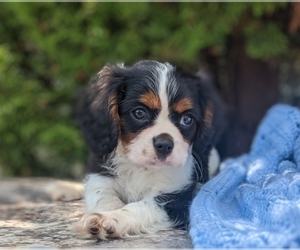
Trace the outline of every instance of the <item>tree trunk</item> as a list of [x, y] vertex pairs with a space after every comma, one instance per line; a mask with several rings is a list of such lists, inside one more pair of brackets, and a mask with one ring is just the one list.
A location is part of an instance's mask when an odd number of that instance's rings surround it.
[[278, 76], [279, 72], [278, 67], [275, 62], [266, 62], [249, 58], [245, 52], [243, 39], [236, 37], [232, 37], [230, 43], [228, 53], [226, 59], [225, 71], [227, 82], [223, 83], [219, 80], [222, 89], [223, 95], [228, 105], [229, 113], [229, 122], [227, 131], [220, 143], [219, 148], [222, 157], [229, 157], [236, 156], [248, 152], [259, 123], [264, 116], [267, 110], [279, 100], [279, 81]]

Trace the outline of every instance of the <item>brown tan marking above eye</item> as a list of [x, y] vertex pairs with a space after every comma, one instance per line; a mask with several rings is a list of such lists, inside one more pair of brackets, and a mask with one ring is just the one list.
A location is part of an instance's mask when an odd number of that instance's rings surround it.
[[178, 113], [181, 113], [187, 110], [192, 109], [193, 105], [192, 106], [192, 102], [189, 98], [185, 98], [177, 102], [172, 105], [173, 110]]
[[141, 103], [142, 103], [147, 106], [151, 109], [155, 110], [156, 109], [161, 109], [161, 103], [159, 97], [159, 96], [152, 92], [148, 92], [142, 95], [141, 95], [140, 99]]

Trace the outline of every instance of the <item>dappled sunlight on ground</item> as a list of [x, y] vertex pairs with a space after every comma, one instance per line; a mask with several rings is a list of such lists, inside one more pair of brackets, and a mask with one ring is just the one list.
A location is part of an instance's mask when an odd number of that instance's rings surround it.
[[186, 231], [176, 230], [160, 232], [154, 235], [132, 238], [128, 240], [121, 239], [108, 241], [86, 240], [79, 239], [71, 230], [72, 225], [82, 216], [83, 210], [83, 201], [79, 200], [68, 202], [58, 201], [52, 203], [46, 194], [42, 192], [45, 186], [54, 180], [48, 179], [19, 179], [15, 178], [8, 179], [0, 180], [0, 247], [34, 247], [39, 248], [48, 247], [63, 248], [67, 247], [78, 248], [150, 248], [191, 248], [191, 242]]

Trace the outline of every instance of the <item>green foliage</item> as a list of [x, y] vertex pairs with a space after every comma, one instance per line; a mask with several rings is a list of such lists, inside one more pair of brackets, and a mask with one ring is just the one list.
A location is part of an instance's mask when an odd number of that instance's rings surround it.
[[70, 96], [65, 96], [63, 100], [60, 100], [62, 94], [57, 91], [52, 91], [42, 85], [38, 80], [25, 77], [21, 70], [15, 64], [12, 60], [12, 55], [3, 45], [0, 49], [0, 76], [1, 80], [0, 91], [1, 95], [0, 102], [0, 163], [2, 174], [7, 175], [50, 175], [76, 177], [82, 173], [76, 169], [72, 174], [68, 174], [70, 166], [82, 165], [86, 152], [81, 136], [70, 116]]
[[288, 45], [289, 41], [287, 36], [283, 34], [277, 26], [273, 23], [267, 23], [262, 26], [264, 27], [250, 29], [246, 34], [247, 40], [246, 47], [246, 51], [251, 57], [259, 59], [264, 59], [266, 60], [272, 57], [282, 54], [286, 53], [288, 50]]
[[287, 3], [151, 3], [144, 2], [134, 3], [110, 3], [80, 2], [72, 3], [62, 2], [25, 3], [7, 2], [0, 5], [0, 174], [7, 175], [50, 175], [58, 177], [79, 177], [83, 173], [79, 172], [86, 160], [87, 150], [72, 115], [75, 97], [79, 89], [86, 84], [89, 78], [108, 62], [124, 61], [129, 64], [143, 58], [169, 61], [177, 65], [192, 68], [201, 60], [201, 50], [215, 46], [225, 53], [229, 36], [238, 33], [246, 38], [246, 51], [252, 57], [265, 60], [285, 53], [289, 48], [289, 39], [280, 23], [272, 19], [276, 12], [287, 7]]

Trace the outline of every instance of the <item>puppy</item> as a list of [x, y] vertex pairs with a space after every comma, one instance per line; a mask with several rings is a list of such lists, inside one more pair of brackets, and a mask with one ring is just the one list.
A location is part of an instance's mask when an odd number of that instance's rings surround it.
[[106, 66], [99, 72], [85, 92], [79, 105], [78, 116], [79, 123], [91, 152], [88, 162], [90, 173], [86, 176], [84, 193], [85, 201], [85, 214], [75, 226], [75, 230], [82, 238], [95, 238], [104, 239], [122, 237], [155, 232], [172, 228], [187, 228], [188, 224], [189, 206], [196, 190], [197, 183], [205, 183], [209, 177], [208, 163], [212, 148], [216, 143], [224, 127], [224, 106], [219, 98], [210, 86], [199, 78], [185, 73], [167, 63], [162, 63], [154, 61], [141, 61], [130, 67], [119, 65]]

